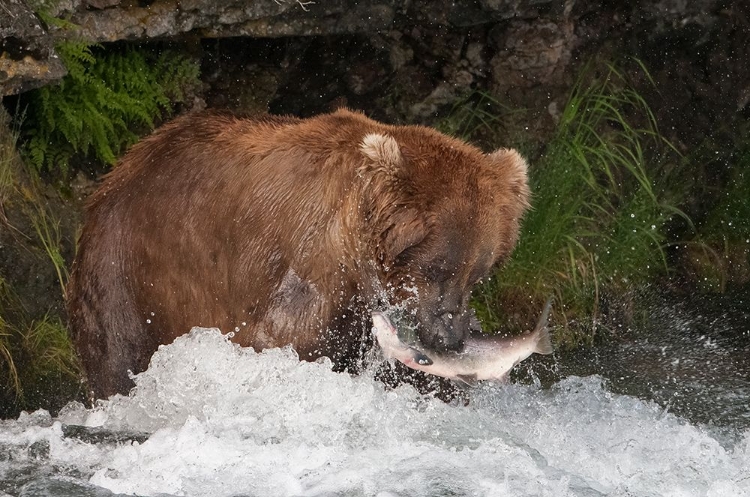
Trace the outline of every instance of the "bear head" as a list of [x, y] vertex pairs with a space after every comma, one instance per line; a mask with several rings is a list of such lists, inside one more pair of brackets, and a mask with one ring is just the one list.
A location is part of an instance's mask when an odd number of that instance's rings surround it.
[[362, 162], [357, 174], [364, 180], [364, 199], [361, 210], [372, 258], [377, 263], [377, 279], [391, 305], [405, 305], [413, 318], [419, 339], [426, 346], [436, 350], [460, 350], [469, 331], [480, 327], [469, 305], [472, 288], [509, 257], [518, 238], [519, 222], [530, 203], [526, 161], [514, 150], [502, 149], [486, 154], [474, 147], [427, 128], [417, 127], [393, 127], [387, 132], [366, 134], [360, 143]]

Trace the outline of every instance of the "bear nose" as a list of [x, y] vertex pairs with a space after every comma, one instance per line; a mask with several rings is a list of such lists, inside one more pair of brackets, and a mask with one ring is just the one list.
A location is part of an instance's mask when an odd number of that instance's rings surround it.
[[444, 311], [439, 317], [439, 324], [438, 328], [442, 328], [438, 334], [438, 343], [441, 348], [448, 350], [457, 350], [462, 347], [466, 332], [468, 328], [468, 320], [464, 314], [456, 311]]
[[454, 326], [454, 317], [456, 313], [452, 311], [444, 311], [440, 316], [440, 318], [443, 322], [445, 326], [449, 328], [453, 328]]

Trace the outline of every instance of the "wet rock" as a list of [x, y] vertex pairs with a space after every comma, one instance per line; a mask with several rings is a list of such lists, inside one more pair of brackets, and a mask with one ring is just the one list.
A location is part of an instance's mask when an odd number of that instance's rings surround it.
[[98, 9], [103, 9], [116, 6], [120, 4], [122, 0], [86, 0], [86, 5], [93, 8]]
[[[358, 2], [339, 0], [320, 2], [311, 2], [304, 0], [285, 0], [262, 2], [247, 2], [243, 0], [227, 0], [220, 2], [209, 0], [156, 0], [145, 5], [138, 3], [120, 3], [115, 0], [94, 0], [104, 8], [90, 9], [79, 9], [71, 16], [71, 21], [80, 26], [80, 34], [86, 38], [97, 42], [151, 38], [172, 37], [191, 32], [202, 37], [232, 37], [241, 36], [266, 37], [340, 34], [375, 30], [389, 26], [394, 20], [396, 1], [377, 0]], [[113, 8], [106, 8], [107, 2], [116, 2]]]
[[0, 95], [18, 93], [56, 81], [65, 75], [65, 69], [53, 50], [54, 42], [74, 36], [98, 43], [125, 40], [141, 40], [175, 38], [184, 35], [201, 38], [248, 37], [259, 38], [342, 34], [368, 32], [373, 33], [390, 28], [394, 23], [397, 10], [403, 6], [403, 0], [371, 0], [367, 1], [335, 0], [315, 2], [304, 0], [283, 0], [262, 2], [197, 0], [157, 0], [146, 2], [111, 0], [61, 0], [51, 9], [44, 11], [47, 16], [65, 18], [68, 26], [74, 25], [74, 29], [51, 26], [47, 29], [24, 0], [5, 0], [0, 11], [0, 37], [2, 41], [0, 59]]
[[492, 82], [496, 92], [501, 93], [509, 88], [518, 87], [530, 87], [558, 82], [571, 60], [571, 55], [576, 43], [576, 39], [573, 29], [573, 23], [568, 20], [557, 22], [512, 22], [508, 28], [502, 28], [503, 32], [498, 41], [498, 53], [491, 59]]
[[146, 442], [149, 438], [150, 434], [142, 432], [130, 431], [117, 431], [99, 427], [91, 427], [79, 425], [68, 425], [62, 424], [62, 432], [64, 437], [76, 439], [91, 444], [100, 444], [111, 443], [116, 444], [133, 442], [142, 443]]
[[20, 487], [18, 495], [22, 497], [41, 496], [65, 496], [88, 497], [116, 497], [125, 495], [123, 494], [116, 494], [106, 489], [89, 484], [53, 476], [41, 476], [32, 480]]
[[53, 49], [54, 41], [31, 10], [23, 0], [4, 0], [0, 10], [0, 95], [14, 94], [38, 87], [59, 79], [67, 72]]
[[474, 26], [517, 18], [534, 18], [551, 13], [555, 13], [564, 6], [575, 2], [571, 0], [563, 3], [550, 0], [481, 0], [474, 2], [457, 2], [453, 0], [414, 0], [409, 7], [410, 18], [417, 24], [431, 24], [448, 25], [458, 27]]
[[48, 440], [38, 440], [30, 445], [28, 451], [30, 458], [39, 460], [40, 459], [49, 459], [50, 445]]
[[362, 95], [366, 94], [381, 81], [386, 76], [384, 67], [376, 62], [372, 61], [360, 61], [352, 66], [351, 70], [346, 75], [346, 81], [348, 89], [356, 95]]

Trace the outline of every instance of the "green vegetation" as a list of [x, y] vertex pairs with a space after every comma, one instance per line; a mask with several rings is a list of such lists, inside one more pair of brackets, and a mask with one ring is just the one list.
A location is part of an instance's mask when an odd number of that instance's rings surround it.
[[[568, 331], [557, 335], [567, 345], [591, 342], [601, 324], [600, 302], [607, 293], [633, 287], [668, 271], [665, 226], [674, 216], [684, 216], [677, 208], [678, 196], [662, 188], [666, 183], [668, 171], [656, 157], [676, 152], [660, 136], [653, 116], [647, 104], [616, 68], [610, 66], [596, 79], [587, 70], [575, 87], [562, 115], [557, 130], [541, 156], [531, 162], [530, 179], [533, 195], [533, 208], [524, 219], [520, 242], [511, 260], [476, 292], [474, 306], [487, 328], [496, 329], [509, 322], [518, 327], [526, 326], [539, 313], [546, 298], [551, 295], [556, 296], [555, 320]], [[504, 309], [512, 309], [513, 315], [504, 313]]]
[[39, 171], [58, 172], [67, 175], [70, 159], [78, 153], [112, 165], [120, 153], [139, 138], [138, 132], [153, 129], [157, 120], [172, 112], [175, 103], [184, 102], [187, 96], [199, 83], [199, 68], [196, 62], [174, 52], [166, 51], [159, 54], [131, 48], [105, 52], [99, 46], [80, 41], [67, 41], [58, 45], [57, 50], [69, 72], [59, 85], [40, 88], [32, 93], [23, 124], [24, 153], [28, 162]]
[[43, 318], [30, 322], [23, 334], [23, 342], [22, 346], [25, 352], [33, 358], [27, 371], [24, 371], [25, 375], [31, 377], [32, 381], [25, 382], [32, 385], [43, 379], [59, 377], [66, 377], [77, 381], [80, 376], [80, 372], [77, 359], [65, 325], [59, 317], [45, 316]]
[[59, 9], [60, 0], [30, 0], [26, 3], [35, 13], [48, 27], [52, 26], [67, 30], [73, 30], [80, 27], [66, 19], [59, 17], [57, 17], [52, 13]]
[[[56, 47], [69, 72], [59, 85], [40, 88], [25, 95], [16, 110], [15, 123], [21, 130], [9, 131], [4, 110], [0, 112], [0, 235], [0, 242], [7, 245], [11, 259], [16, 258], [45, 281], [54, 273], [61, 293], [51, 299], [47, 313], [37, 305], [34, 313], [28, 312], [30, 295], [39, 295], [15, 276], [0, 275], [0, 416], [15, 415], [20, 409], [44, 407], [54, 408], [81, 394], [80, 370], [61, 312], [68, 275], [63, 247], [63, 230], [54, 206], [60, 203], [51, 189], [46, 196], [39, 172], [50, 178], [69, 180], [72, 158], [112, 165], [125, 149], [176, 109], [175, 105], [187, 101], [200, 85], [198, 62], [171, 51], [151, 51], [123, 46], [103, 47], [77, 41], [65, 41]], [[22, 153], [27, 167], [23, 167], [16, 153], [16, 143], [19, 133]], [[42, 11], [50, 6], [42, 2]], [[59, 22], [49, 15], [49, 22]]]
[[[0, 274], [0, 417], [14, 415], [21, 409], [51, 408], [60, 406], [80, 393], [80, 371], [62, 318], [51, 313], [39, 316], [31, 314], [28, 310], [29, 302], [16, 292], [20, 287], [17, 275], [14, 288], [6, 274]], [[0, 109], [0, 222], [0, 243], [10, 261], [24, 260], [30, 271], [39, 271], [52, 260], [62, 286], [67, 275], [62, 254], [59, 224], [50, 213], [36, 183], [26, 176], [15, 149], [17, 133], [7, 128], [5, 111]]]
[[[6, 383], [5, 388], [10, 390], [15, 393], [21, 392], [21, 385], [18, 373], [14, 359], [12, 339], [13, 339], [13, 330], [11, 326], [0, 312], [0, 377], [6, 377]], [[4, 280], [0, 279], [0, 291], [4, 294], [7, 290], [7, 284]], [[0, 386], [1, 392], [3, 386]]]
[[25, 316], [20, 318], [21, 324], [12, 324], [5, 320], [3, 315], [18, 310], [17, 303], [5, 298], [0, 306], [0, 378], [4, 379], [0, 387], [0, 417], [11, 415], [23, 409], [49, 408], [58, 407], [80, 394], [81, 390], [80, 380], [81, 374], [76, 355], [69, 338], [66, 326], [59, 317], [44, 316], [40, 319], [25, 321]]
[[[686, 268], [686, 277], [703, 291], [714, 292], [724, 292], [729, 286], [740, 286], [750, 282], [750, 200], [750, 129], [740, 129], [738, 142], [727, 146], [713, 144], [699, 148], [690, 158], [691, 164], [704, 164], [702, 175], [694, 175], [695, 182], [692, 187], [691, 197], [703, 199], [702, 211], [697, 222], [697, 235], [688, 243], [682, 244], [682, 261]], [[705, 186], [717, 183], [707, 178], [707, 171], [726, 171], [727, 175], [721, 182], [722, 186]]]
[[436, 124], [436, 128], [444, 133], [477, 143], [483, 146], [492, 147], [502, 146], [503, 143], [514, 142], [517, 148], [523, 151], [525, 143], [517, 143], [524, 139], [525, 133], [520, 133], [521, 125], [516, 119], [522, 119], [525, 113], [524, 109], [514, 109], [500, 102], [487, 92], [481, 91], [475, 91], [463, 97], [454, 103], [447, 117]]
[[34, 210], [27, 213], [32, 224], [38, 241], [42, 244], [44, 250], [48, 258], [53, 265], [59, 282], [63, 299], [67, 297], [66, 290], [66, 286], [69, 274], [66, 265], [61, 248], [61, 239], [60, 224], [59, 220], [55, 219], [40, 202], [33, 202]]

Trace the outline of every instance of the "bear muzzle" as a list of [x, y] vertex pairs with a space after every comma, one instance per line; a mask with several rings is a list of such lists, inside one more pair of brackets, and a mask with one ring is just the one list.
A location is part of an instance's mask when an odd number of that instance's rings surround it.
[[430, 314], [428, 319], [422, 321], [424, 326], [420, 335], [421, 342], [428, 348], [438, 351], [460, 351], [464, 345], [464, 340], [468, 337], [471, 327], [476, 320], [472, 311], [468, 309], [460, 311], [443, 311], [438, 314]]

